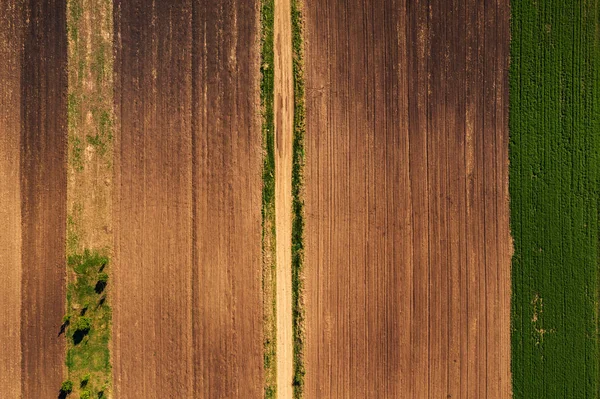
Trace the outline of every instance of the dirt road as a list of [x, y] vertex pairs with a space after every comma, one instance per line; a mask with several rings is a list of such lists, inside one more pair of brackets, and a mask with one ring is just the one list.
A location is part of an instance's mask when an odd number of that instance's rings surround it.
[[278, 398], [292, 398], [293, 360], [292, 307], [292, 170], [293, 110], [294, 104], [292, 67], [291, 8], [290, 0], [277, 0], [275, 4], [274, 22], [275, 68], [274, 92], [275, 100], [275, 187], [276, 191], [275, 202], [276, 215], [277, 293], [276, 299], [277, 311], [277, 387]]
[[306, 398], [345, 397], [418, 398], [429, 397], [508, 398], [510, 390], [510, 241], [508, 230], [507, 167], [507, 130], [508, 2], [501, 1], [489, 3], [448, 1], [354, 1], [349, 4], [335, 0], [324, 2], [305, 1], [306, 29], [306, 303], [307, 325], [306, 350]]

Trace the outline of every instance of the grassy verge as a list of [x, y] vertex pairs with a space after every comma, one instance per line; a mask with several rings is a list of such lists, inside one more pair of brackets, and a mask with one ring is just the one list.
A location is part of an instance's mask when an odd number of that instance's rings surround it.
[[82, 253], [69, 255], [68, 263], [69, 282], [67, 288], [68, 311], [63, 321], [68, 343], [66, 363], [68, 370], [69, 379], [73, 384], [73, 390], [79, 391], [80, 396], [84, 397], [87, 391], [92, 398], [107, 397], [110, 386], [110, 356], [108, 346], [110, 338], [111, 309], [107, 302], [106, 288], [109, 283], [108, 278], [109, 257], [96, 251], [86, 250]]
[[262, 181], [263, 179], [262, 200], [262, 232], [264, 315], [264, 360], [265, 382], [265, 399], [276, 398], [277, 394], [276, 379], [277, 372], [276, 363], [276, 252], [275, 215], [275, 163], [274, 138], [274, 0], [261, 0], [261, 75], [260, 92], [262, 119], [263, 151], [264, 155]]
[[510, 171], [511, 227], [515, 249], [512, 266], [512, 360], [513, 394], [515, 398], [586, 398], [599, 396], [598, 295], [598, 228], [598, 177], [600, 162], [600, 54], [598, 2], [594, 1], [556, 0], [541, 1], [528, 0], [512, 2], [510, 92]]
[[305, 126], [305, 97], [303, 55], [303, 21], [301, 0], [291, 0], [292, 18], [292, 38], [294, 93], [294, 125], [292, 179], [292, 275], [292, 297], [294, 373], [293, 383], [294, 387], [294, 398], [303, 398], [305, 369], [304, 364], [304, 323], [305, 319], [303, 294], [304, 290], [304, 278], [303, 274], [304, 260], [304, 166], [305, 150], [304, 146]]
[[111, 228], [112, 134], [112, 58], [111, 54], [112, 38], [112, 0], [67, 0], [68, 56], [68, 177], [67, 198], [68, 206], [67, 229], [67, 306], [62, 332], [66, 337], [66, 357], [67, 379], [61, 388], [61, 395], [83, 398], [109, 398], [111, 394], [111, 364], [109, 346], [111, 335], [111, 309], [109, 305], [111, 283], [109, 279], [112, 239]]

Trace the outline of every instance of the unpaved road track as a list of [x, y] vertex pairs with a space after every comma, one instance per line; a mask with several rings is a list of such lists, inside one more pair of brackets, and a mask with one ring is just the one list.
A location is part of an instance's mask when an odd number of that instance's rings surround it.
[[508, 217], [508, 134], [507, 130], [508, 2], [444, 1], [318, 1], [305, 2], [306, 76], [306, 308], [307, 322], [306, 353], [306, 398], [370, 397], [387, 398], [409, 397], [500, 398], [510, 397], [510, 243]]
[[115, 30], [116, 50], [115, 73], [117, 132], [115, 144], [115, 184], [114, 341], [114, 389], [117, 397], [165, 398], [218, 397], [258, 398], [262, 396], [261, 204], [261, 168], [262, 164], [259, 98], [258, 5], [251, 1], [137, 1], [115, 2]]

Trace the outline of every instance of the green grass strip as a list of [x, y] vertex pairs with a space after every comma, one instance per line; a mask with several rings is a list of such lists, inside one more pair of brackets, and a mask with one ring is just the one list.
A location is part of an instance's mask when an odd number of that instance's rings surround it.
[[68, 258], [68, 272], [71, 276], [67, 288], [68, 310], [63, 320], [63, 326], [67, 339], [67, 352], [66, 363], [68, 370], [68, 377], [74, 389], [82, 395], [87, 391], [95, 398], [106, 396], [110, 387], [111, 369], [109, 346], [111, 332], [110, 328], [112, 313], [111, 309], [106, 300], [106, 287], [110, 282], [107, 274], [109, 261], [109, 257], [96, 251], [87, 250], [79, 254], [71, 254]]
[[512, 2], [510, 92], [510, 172], [511, 228], [514, 241], [514, 254], [512, 265], [512, 368], [514, 398], [599, 398], [598, 294], [599, 274], [598, 176], [600, 163], [600, 43], [598, 2], [589, 0], [525, 0]]
[[275, 173], [274, 124], [274, 0], [262, 0], [261, 7], [261, 74], [260, 93], [262, 117], [263, 157], [262, 220], [263, 285], [264, 299], [264, 318], [263, 322], [264, 336], [265, 399], [276, 398], [277, 394], [276, 380], [277, 370], [276, 347], [276, 247], [275, 202]]
[[[112, 91], [112, 0], [67, 0], [68, 62], [68, 166], [69, 170], [67, 232], [66, 252], [67, 256], [67, 306], [61, 333], [66, 336], [66, 356], [67, 378], [60, 388], [62, 396], [86, 398], [102, 398], [110, 396], [112, 373], [109, 347], [111, 336], [112, 311], [109, 305], [108, 291], [112, 283], [109, 278], [112, 236], [102, 233], [111, 219], [102, 203], [98, 206], [85, 201], [86, 197], [93, 196], [101, 202], [110, 202], [110, 190], [105, 186], [91, 184], [90, 180], [97, 177], [95, 173], [108, 177], [112, 176], [113, 104]], [[85, 218], [90, 216], [99, 220], [98, 225], [92, 225]], [[84, 244], [91, 241], [95, 243], [89, 248]]]
[[302, 398], [304, 390], [305, 367], [304, 362], [304, 346], [305, 324], [304, 295], [304, 197], [305, 131], [305, 94], [304, 71], [303, 32], [303, 20], [301, 0], [291, 0], [292, 22], [293, 77], [294, 83], [294, 121], [293, 144], [292, 189], [292, 218], [292, 296], [294, 375], [293, 381], [294, 393], [294, 398]]

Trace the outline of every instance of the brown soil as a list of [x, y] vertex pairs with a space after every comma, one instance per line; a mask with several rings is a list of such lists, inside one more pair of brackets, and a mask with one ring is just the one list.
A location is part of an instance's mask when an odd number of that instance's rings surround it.
[[258, 4], [241, 0], [173, 3], [137, 1], [115, 1], [116, 89], [115, 193], [114, 210], [115, 231], [113, 345], [115, 396], [155, 398], [174, 397], [262, 397], [262, 377], [261, 214], [261, 170], [262, 164], [258, 82], [259, 63]]
[[276, 142], [275, 153], [275, 185], [276, 193], [275, 202], [276, 214], [277, 294], [276, 298], [277, 312], [277, 396], [280, 399], [292, 398], [293, 360], [292, 307], [292, 250], [291, 246], [292, 220], [292, 153], [293, 131], [293, 100], [292, 53], [291, 24], [291, 5], [290, 0], [275, 1], [274, 26], [275, 65], [274, 84], [275, 138]]
[[190, 122], [191, 92], [190, 46], [191, 42], [191, 7], [171, 6], [164, 2], [140, 1], [115, 1], [115, 37], [116, 41], [115, 80], [115, 109], [117, 121], [115, 148], [115, 190], [113, 219], [115, 240], [113, 270], [113, 360], [115, 397], [134, 398], [190, 397], [192, 380], [191, 325], [191, 215], [192, 209], [191, 178], [192, 174]]
[[193, 308], [195, 392], [196, 397], [259, 398], [263, 396], [263, 345], [261, 277], [262, 273], [261, 242], [262, 146], [259, 87], [260, 56], [259, 51], [259, 16], [258, 1], [234, 0], [220, 1], [194, 2], [194, 59], [193, 63], [194, 89], [193, 119], [194, 157], [194, 304]]
[[21, 27], [22, 20], [19, 0], [0, 2], [0, 81], [2, 85], [0, 92], [0, 219], [3, 225], [0, 237], [0, 316], [0, 337], [2, 337], [2, 349], [0, 353], [0, 398], [19, 398], [21, 391], [21, 335], [20, 331], [21, 303], [21, 234], [20, 163], [21, 102], [20, 77], [22, 32]]
[[404, 397], [501, 398], [510, 397], [510, 243], [508, 217], [508, 140], [507, 127], [508, 3], [503, 1], [488, 7], [474, 1], [366, 1], [314, 3], [307, 0], [305, 7], [307, 133], [306, 138], [306, 398], [365, 397], [392, 398]]
[[22, 366], [22, 397], [27, 398], [49, 398], [57, 396], [64, 374], [64, 336], [59, 334], [65, 309], [65, 245], [66, 223], [66, 90], [67, 84], [66, 63], [67, 59], [65, 7], [64, 0], [47, 0], [43, 1], [30, 1], [25, 4], [24, 56], [21, 67], [21, 180], [22, 248], [21, 323]]

